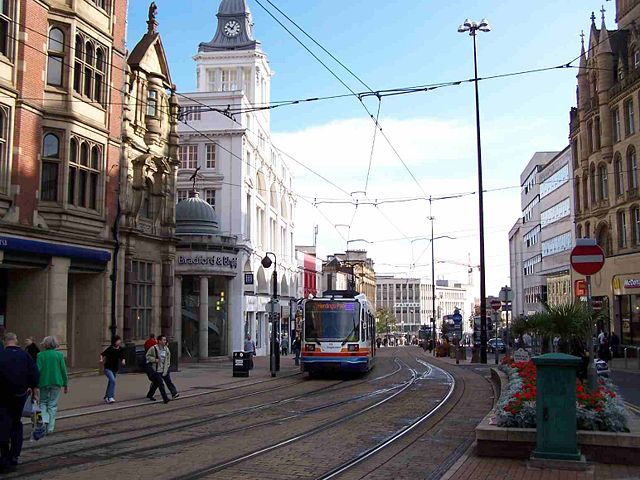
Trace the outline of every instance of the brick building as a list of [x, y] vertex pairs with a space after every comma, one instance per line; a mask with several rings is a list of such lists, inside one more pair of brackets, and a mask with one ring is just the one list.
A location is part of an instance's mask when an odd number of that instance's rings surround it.
[[0, 331], [12, 330], [22, 337], [55, 334], [71, 366], [94, 366], [100, 349], [107, 336], [110, 317], [110, 274], [113, 245], [110, 230], [115, 216], [118, 166], [121, 147], [122, 90], [125, 60], [126, 0], [8, 0], [0, 3], [0, 174]]

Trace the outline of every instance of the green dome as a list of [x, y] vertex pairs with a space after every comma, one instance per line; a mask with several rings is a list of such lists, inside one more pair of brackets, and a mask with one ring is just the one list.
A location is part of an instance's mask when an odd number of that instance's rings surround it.
[[213, 207], [203, 200], [196, 194], [195, 196], [181, 201], [176, 205], [176, 235], [180, 236], [189, 235], [215, 235], [219, 233], [218, 220]]

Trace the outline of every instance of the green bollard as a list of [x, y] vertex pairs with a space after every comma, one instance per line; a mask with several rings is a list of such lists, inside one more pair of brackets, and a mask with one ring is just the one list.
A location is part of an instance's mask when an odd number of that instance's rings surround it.
[[578, 448], [577, 439], [576, 406], [576, 371], [581, 362], [580, 358], [560, 353], [551, 353], [532, 358], [537, 370], [536, 391], [536, 404], [537, 442], [532, 458], [543, 459], [581, 461], [583, 459]]

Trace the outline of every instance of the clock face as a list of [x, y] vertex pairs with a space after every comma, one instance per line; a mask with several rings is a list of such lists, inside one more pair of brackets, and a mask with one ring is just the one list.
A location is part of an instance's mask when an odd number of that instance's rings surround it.
[[235, 20], [230, 20], [225, 24], [224, 29], [224, 34], [230, 37], [234, 37], [240, 34], [241, 28], [240, 24]]

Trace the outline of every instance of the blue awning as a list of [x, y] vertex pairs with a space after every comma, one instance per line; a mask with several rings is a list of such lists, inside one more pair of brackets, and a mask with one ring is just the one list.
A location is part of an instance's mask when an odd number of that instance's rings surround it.
[[84, 260], [105, 263], [111, 259], [111, 253], [107, 251], [92, 249], [81, 247], [20, 238], [4, 236], [0, 236], [0, 251], [20, 252], [51, 256], [60, 257], [65, 257], [73, 259]]

